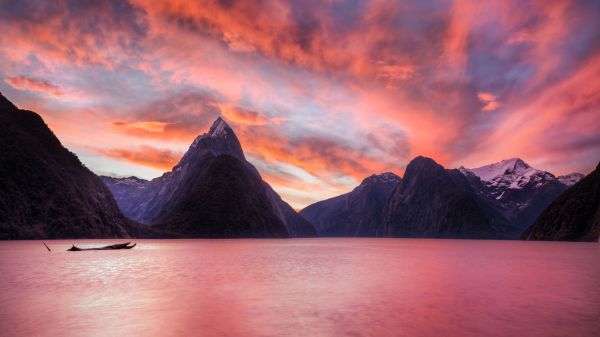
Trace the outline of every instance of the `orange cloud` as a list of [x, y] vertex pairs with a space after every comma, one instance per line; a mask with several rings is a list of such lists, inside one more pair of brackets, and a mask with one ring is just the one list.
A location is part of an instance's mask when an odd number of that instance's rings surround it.
[[219, 107], [221, 114], [229, 121], [233, 122], [234, 124], [253, 125], [264, 125], [268, 123], [279, 124], [285, 121], [286, 119], [278, 117], [269, 117], [265, 115], [259, 113], [255, 111], [247, 110], [240, 107], [231, 106], [220, 104]]
[[496, 110], [501, 105], [499, 102], [495, 101], [493, 101], [486, 103], [486, 104], [482, 109], [482, 111], [486, 111], [487, 112]]
[[223, 35], [223, 39], [227, 44], [230, 50], [237, 52], [252, 52], [256, 51], [256, 48], [251, 44], [247, 42], [233, 34], [226, 32]]
[[167, 123], [156, 121], [141, 121], [137, 122], [114, 122], [113, 124], [117, 129], [121, 129], [125, 131], [132, 131], [136, 130], [149, 132], [154, 133], [164, 132], [169, 123]]
[[166, 171], [170, 171], [178, 162], [183, 154], [167, 150], [156, 149], [148, 146], [141, 146], [135, 150], [129, 149], [121, 149], [115, 148], [111, 149], [107, 149], [95, 147], [88, 147], [89, 150], [103, 156], [125, 161], [136, 164], [158, 169]]
[[[311, 204], [315, 202], [323, 199], [323, 195], [330, 197], [346, 193], [354, 187], [353, 185], [343, 184], [339, 184], [320, 180], [315, 182], [310, 182], [304, 181], [298, 176], [282, 174], [278, 172], [262, 169], [261, 174], [262, 178], [272, 186], [276, 186], [279, 191], [283, 191], [285, 195], [285, 200], [292, 205], [297, 205], [301, 208], [305, 205]], [[315, 194], [315, 191], [320, 191], [322, 194]]]
[[269, 129], [254, 127], [244, 127], [240, 126], [236, 131], [245, 150], [249, 154], [267, 163], [273, 163], [282, 162], [300, 168], [306, 172], [322, 179], [327, 180], [337, 177], [347, 175], [359, 180], [375, 172], [382, 172], [393, 167], [391, 163], [379, 160], [369, 155], [366, 151], [341, 144], [333, 140], [316, 136], [308, 136], [292, 138]]
[[478, 98], [483, 102], [485, 103], [489, 102], [494, 101], [498, 98], [497, 97], [491, 93], [485, 92], [479, 92], [478, 94]]
[[64, 94], [57, 85], [55, 85], [47, 81], [28, 77], [24, 76], [18, 76], [14, 77], [9, 77], [5, 78], [5, 82], [9, 84], [15, 88], [21, 90], [26, 90], [43, 92], [53, 96], [60, 96], [64, 95]]
[[482, 111], [489, 112], [497, 109], [501, 104], [497, 100], [497, 96], [491, 93], [487, 92], [478, 92], [477, 96], [481, 102], [485, 104], [483, 108], [481, 109]]

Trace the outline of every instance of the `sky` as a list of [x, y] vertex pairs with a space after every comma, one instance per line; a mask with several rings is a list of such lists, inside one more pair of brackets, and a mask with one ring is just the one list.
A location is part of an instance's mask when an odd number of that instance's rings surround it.
[[0, 0], [0, 92], [19, 107], [38, 112], [66, 147], [96, 174], [152, 178], [172, 169], [197, 135], [203, 134], [220, 115], [234, 128], [248, 158], [280, 195], [296, 209], [320, 200], [347, 192], [369, 175], [389, 171], [402, 175], [409, 160], [419, 155], [431, 157], [446, 167], [476, 167], [518, 156], [534, 167], [559, 175], [574, 172], [589, 173], [600, 160], [600, 1], [455, 0], [363, 1], [352, 0], [248, 1], [131, 0], [127, 1], [22, 1]]

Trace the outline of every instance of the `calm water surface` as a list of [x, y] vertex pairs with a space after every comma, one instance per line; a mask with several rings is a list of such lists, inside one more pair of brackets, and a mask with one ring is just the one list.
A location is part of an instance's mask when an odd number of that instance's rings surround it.
[[[138, 240], [138, 246], [132, 250], [110, 251], [64, 252], [73, 241], [47, 241], [53, 252], [47, 252], [40, 241], [0, 242], [0, 336], [385, 336], [600, 336], [600, 244], [524, 242], [393, 239], [297, 239], [286, 240]], [[120, 241], [75, 241], [80, 246], [104, 245]]]

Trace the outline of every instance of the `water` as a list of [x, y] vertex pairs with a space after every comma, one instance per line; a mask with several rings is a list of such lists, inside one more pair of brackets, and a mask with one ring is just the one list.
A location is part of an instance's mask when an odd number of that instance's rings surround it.
[[[600, 244], [565, 243], [396, 239], [298, 239], [287, 240], [138, 240], [138, 246], [131, 250], [109, 251], [65, 252], [73, 241], [49, 241], [52, 252], [47, 252], [40, 241], [0, 242], [0, 336], [375, 336], [600, 336]], [[104, 245], [120, 241], [75, 241], [80, 246]]]

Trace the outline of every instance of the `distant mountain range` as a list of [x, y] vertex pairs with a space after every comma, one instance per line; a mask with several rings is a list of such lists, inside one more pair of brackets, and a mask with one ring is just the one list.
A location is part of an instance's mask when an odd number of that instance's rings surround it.
[[[407, 166], [403, 180], [398, 177], [386, 185], [369, 184], [368, 178], [352, 192], [308, 206], [300, 212], [305, 218], [314, 223], [321, 236], [356, 236], [485, 238], [516, 239], [528, 228], [542, 211], [559, 195], [584, 176], [578, 173], [557, 177], [550, 173], [532, 168], [521, 159], [515, 158], [472, 169], [461, 168], [448, 170], [428, 158], [417, 157]], [[348, 200], [378, 200], [374, 202], [354, 203], [350, 206]], [[371, 224], [369, 229], [364, 228], [365, 223]]]
[[402, 237], [504, 239], [596, 241], [600, 233], [600, 167], [586, 177], [578, 173], [557, 177], [547, 172], [533, 168], [520, 159], [514, 158], [476, 168], [446, 169], [430, 158], [417, 157], [408, 164], [403, 178], [391, 173], [369, 176], [350, 192], [309, 206], [297, 213], [263, 180], [254, 166], [248, 162], [233, 129], [219, 117], [206, 134], [198, 136], [172, 171], [150, 181], [133, 177], [124, 178], [98, 177], [82, 165], [75, 155], [64, 148], [38, 114], [19, 109], [0, 94], [0, 239], [151, 237], [205, 237], [210, 238], [339, 236], [348, 237]]
[[516, 234], [519, 234], [531, 225], [544, 208], [569, 187], [581, 179], [584, 175], [577, 173], [573, 173], [567, 176], [556, 177], [551, 173], [533, 168], [517, 157], [474, 169], [459, 168], [461, 172], [468, 178], [474, 190], [505, 217], [512, 226], [516, 227]]
[[140, 222], [190, 237], [308, 237], [316, 235], [316, 229], [281, 199], [267, 183], [263, 181], [255, 167], [246, 160], [239, 141], [231, 128], [220, 116], [213, 124], [208, 133], [198, 136], [177, 165], [172, 170], [155, 179], [148, 181], [134, 177], [124, 178], [101, 177], [112, 192], [125, 215]]
[[373, 175], [363, 180], [361, 184], [349, 193], [315, 203], [301, 210], [300, 214], [314, 224], [320, 236], [376, 237], [381, 229], [383, 211], [393, 191], [402, 180], [399, 176], [392, 173], [384, 173], [379, 175]]

